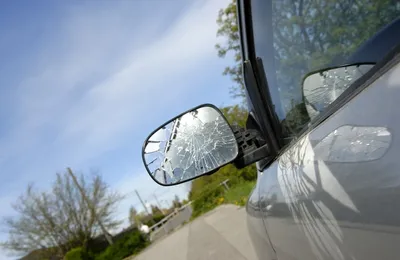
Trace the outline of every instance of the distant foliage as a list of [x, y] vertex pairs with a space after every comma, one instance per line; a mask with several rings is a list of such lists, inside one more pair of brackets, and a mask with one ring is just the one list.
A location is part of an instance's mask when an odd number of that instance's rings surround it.
[[129, 212], [129, 221], [131, 225], [136, 225], [137, 227], [140, 223], [140, 218], [139, 218], [137, 210], [132, 206], [131, 205]]
[[248, 111], [241, 106], [239, 105], [235, 105], [231, 106], [228, 106], [220, 108], [221, 112], [222, 112], [229, 123], [231, 125], [237, 125], [241, 127], [245, 127], [246, 126], [246, 122], [248, 115]]
[[64, 260], [91, 260], [93, 259], [82, 247], [78, 247], [71, 250], [65, 255]]
[[[39, 251], [46, 254], [63, 256], [72, 248], [80, 246], [85, 247], [90, 240], [100, 234], [100, 231], [97, 219], [101, 220], [106, 230], [110, 230], [118, 226], [120, 222], [114, 218], [115, 209], [122, 197], [117, 193], [112, 191], [99, 174], [95, 173], [89, 178], [82, 175], [78, 176], [77, 181], [82, 189], [82, 191], [75, 185], [67, 171], [66, 173], [56, 175], [56, 179], [50, 191], [40, 192], [34, 189], [33, 185], [28, 185], [27, 189], [12, 206], [17, 214], [15, 217], [10, 217], [4, 218], [4, 223], [9, 235], [8, 240], [2, 244], [3, 248], [9, 250], [22, 254], [34, 251]], [[85, 201], [84, 196], [90, 201], [90, 205]]]
[[[303, 78], [307, 73], [330, 66], [343, 65], [351, 55], [356, 50], [382, 27], [400, 16], [400, 6], [398, 0], [367, 0], [361, 1], [345, 0], [303, 1], [281, 0], [271, 2], [272, 15], [274, 56], [262, 58], [275, 60], [276, 69], [269, 74], [274, 74], [277, 86], [272, 87], [278, 88], [282, 106], [275, 109], [282, 110], [287, 115], [286, 119], [281, 118], [285, 135], [297, 134], [309, 120], [308, 114], [304, 107], [302, 99], [301, 83]], [[218, 27], [217, 36], [221, 37], [216, 47], [219, 57], [233, 57], [233, 63], [224, 70], [223, 74], [229, 76], [234, 84], [231, 89], [231, 96], [245, 98], [245, 88], [242, 73], [242, 64], [240, 44], [240, 37], [238, 28], [236, 8], [236, 0], [232, 0], [227, 6], [219, 11], [217, 22]], [[262, 28], [267, 28], [263, 25], [258, 25]]]
[[117, 240], [113, 245], [108, 247], [104, 252], [96, 256], [94, 260], [121, 260], [128, 256], [133, 255], [138, 253], [145, 248], [149, 244], [139, 231], [135, 230], [135, 231], [127, 234], [123, 237]]
[[158, 213], [158, 214], [153, 215], [153, 221], [155, 222], [154, 224], [158, 223], [160, 221], [165, 217], [162, 213]]
[[244, 99], [245, 95], [243, 78], [242, 73], [242, 61], [240, 49], [240, 39], [237, 21], [236, 4], [236, 0], [232, 0], [226, 8], [220, 10], [218, 15], [217, 22], [219, 28], [216, 35], [225, 39], [224, 43], [219, 43], [215, 45], [218, 52], [218, 57], [226, 57], [227, 54], [232, 54], [234, 62], [232, 66], [227, 66], [223, 72], [223, 75], [228, 75], [232, 80], [235, 84], [231, 88], [231, 93], [232, 97], [239, 97]]
[[179, 198], [176, 194], [172, 203], [174, 208], [178, 208], [182, 207], [182, 203], [181, 203]]
[[156, 215], [163, 214], [161, 210], [158, 206], [154, 205], [151, 205], [151, 209], [152, 215]]

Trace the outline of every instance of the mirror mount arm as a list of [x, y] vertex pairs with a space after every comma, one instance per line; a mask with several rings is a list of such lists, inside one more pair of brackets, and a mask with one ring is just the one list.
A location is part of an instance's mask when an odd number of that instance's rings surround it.
[[245, 129], [238, 126], [232, 126], [233, 131], [239, 147], [239, 152], [237, 158], [232, 162], [236, 168], [240, 169], [267, 157], [271, 155], [270, 150], [266, 141], [262, 137], [260, 133], [254, 129]]

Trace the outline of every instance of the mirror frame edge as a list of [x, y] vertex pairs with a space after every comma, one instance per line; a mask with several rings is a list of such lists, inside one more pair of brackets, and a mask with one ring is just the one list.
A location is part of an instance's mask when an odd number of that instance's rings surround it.
[[147, 173], [152, 179], [154, 181], [158, 184], [165, 187], [173, 186], [188, 182], [206, 175], [210, 175], [214, 173], [220, 169], [221, 168], [233, 162], [238, 157], [239, 153], [239, 148], [240, 148], [237, 142], [238, 141], [236, 141], [237, 147], [238, 147], [236, 156], [230, 161], [209, 172], [203, 174], [183, 181], [171, 184], [166, 184], [158, 182], [151, 174], [146, 164], [144, 150], [145, 152], [146, 145], [151, 136], [157, 132], [162, 126], [166, 125], [180, 117], [190, 112], [199, 108], [206, 107], [210, 107], [215, 109], [222, 117], [228, 125], [231, 130], [234, 136], [234, 132], [231, 125], [218, 107], [210, 103], [205, 103], [203, 104], [202, 104], [187, 110], [183, 112], [162, 124], [150, 133], [143, 143], [141, 151], [142, 155], [142, 160]]

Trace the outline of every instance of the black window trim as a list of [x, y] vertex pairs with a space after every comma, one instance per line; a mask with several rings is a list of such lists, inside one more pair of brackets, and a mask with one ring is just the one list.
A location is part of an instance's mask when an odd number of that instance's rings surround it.
[[270, 146], [271, 156], [273, 157], [279, 153], [281, 146], [277, 137], [279, 132], [279, 124], [271, 102], [267, 101], [271, 100], [266, 83], [266, 80], [262, 80], [260, 76], [265, 74], [260, 73], [260, 63], [255, 56], [254, 46], [250, 0], [237, 0], [237, 9], [239, 30], [241, 42], [241, 51], [243, 62], [243, 77], [245, 81], [245, 87], [249, 95], [251, 104], [249, 109], [254, 111], [256, 119]]

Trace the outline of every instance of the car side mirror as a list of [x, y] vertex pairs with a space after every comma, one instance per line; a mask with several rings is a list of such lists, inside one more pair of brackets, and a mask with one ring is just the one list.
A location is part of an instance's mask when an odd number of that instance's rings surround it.
[[323, 111], [357, 80], [369, 71], [374, 65], [373, 63], [365, 63], [361, 64], [357, 64], [331, 68], [327, 68], [310, 73], [304, 77], [302, 87], [303, 97], [307, 111], [311, 119], [313, 118]]
[[146, 169], [153, 180], [161, 185], [167, 186], [174, 185], [194, 179], [203, 175], [212, 173], [221, 167], [235, 160], [239, 152], [239, 148], [233, 131], [226, 119], [217, 107], [209, 104], [205, 104], [192, 109], [175, 117], [164, 124], [151, 133], [144, 143], [142, 151], [142, 158]]

